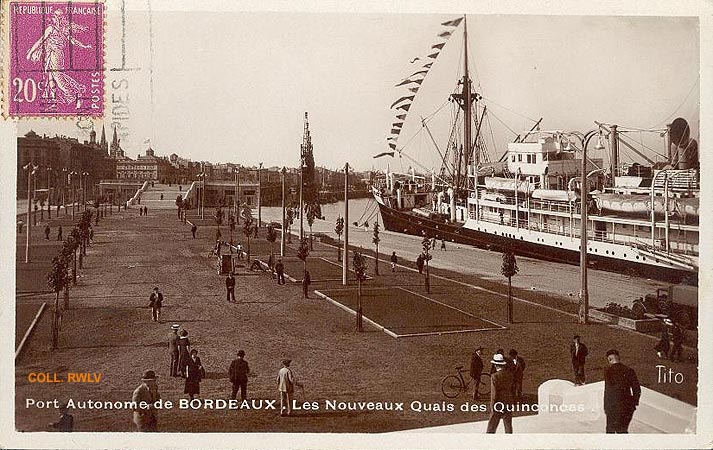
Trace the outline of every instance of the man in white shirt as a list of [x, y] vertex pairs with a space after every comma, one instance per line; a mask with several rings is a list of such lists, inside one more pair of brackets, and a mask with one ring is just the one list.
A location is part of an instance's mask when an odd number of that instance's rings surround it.
[[291, 406], [295, 383], [293, 373], [289, 367], [291, 362], [290, 358], [282, 361], [282, 366], [278, 373], [277, 377], [278, 389], [280, 393], [280, 416], [291, 415]]

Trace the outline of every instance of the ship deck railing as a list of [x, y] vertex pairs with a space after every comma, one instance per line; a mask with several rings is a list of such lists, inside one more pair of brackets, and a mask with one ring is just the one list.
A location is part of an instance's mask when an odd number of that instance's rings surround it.
[[[564, 227], [550, 224], [544, 225], [535, 222], [529, 223], [528, 219], [518, 219], [505, 217], [501, 219], [499, 215], [494, 213], [482, 213], [479, 221], [522, 228], [523, 229], [579, 239], [580, 235], [580, 231], [579, 227], [572, 229], [571, 231]], [[656, 239], [657, 245], [653, 246], [647, 243], [643, 243], [641, 239], [650, 239], [649, 235], [644, 237], [635, 235], [617, 235], [613, 239], [610, 232], [589, 229], [588, 241], [603, 242], [620, 245], [627, 245], [631, 247], [661, 254], [666, 253], [663, 246], [665, 245], [661, 239]], [[670, 249], [669, 253], [688, 256], [698, 256], [697, 245], [673, 240], [670, 243]], [[475, 214], [471, 211], [468, 216], [475, 221]]]

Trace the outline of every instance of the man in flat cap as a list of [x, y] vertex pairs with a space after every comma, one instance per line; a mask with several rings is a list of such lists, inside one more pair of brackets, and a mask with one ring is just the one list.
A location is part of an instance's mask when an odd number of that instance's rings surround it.
[[[136, 406], [133, 413], [133, 420], [137, 427], [137, 431], [142, 432], [157, 432], [157, 413], [154, 404], [160, 397], [156, 380], [157, 376], [153, 370], [144, 370], [141, 380], [141, 384], [134, 390], [132, 397], [132, 402], [135, 402]], [[143, 406], [140, 402], [144, 402]]]
[[152, 320], [155, 322], [160, 322], [161, 311], [163, 299], [163, 295], [160, 292], [158, 286], [154, 287], [149, 299], [149, 305], [152, 311]]
[[178, 324], [173, 324], [171, 327], [171, 332], [169, 336], [169, 343], [170, 365], [170, 377], [179, 377], [178, 368], [179, 357], [178, 338], [178, 332], [179, 328], [180, 328]]
[[634, 411], [638, 405], [641, 392], [640, 384], [634, 370], [621, 363], [619, 353], [615, 348], [606, 352], [609, 365], [604, 371], [605, 386], [604, 391], [604, 408], [606, 416], [606, 433], [628, 433], [628, 427], [632, 419]]

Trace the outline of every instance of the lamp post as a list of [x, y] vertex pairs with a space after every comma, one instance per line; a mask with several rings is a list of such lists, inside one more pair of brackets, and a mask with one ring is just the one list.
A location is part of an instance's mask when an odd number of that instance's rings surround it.
[[238, 166], [235, 170], [235, 206], [236, 224], [240, 226], [240, 211], [239, 213], [240, 205], [240, 169]]
[[66, 195], [67, 185], [68, 169], [66, 168], [62, 168], [62, 205], [64, 209], [65, 217], [67, 213], [66, 202]]
[[28, 172], [27, 198], [28, 196], [27, 221], [27, 227], [26, 225], [27, 233], [26, 238], [25, 259], [25, 263], [30, 263], [30, 243], [32, 227], [31, 226], [32, 200], [31, 202], [30, 196], [32, 188], [32, 177], [36, 172], [38, 167], [31, 161], [22, 168]]
[[72, 222], [74, 222], [75, 218], [75, 201], [76, 197], [75, 180], [76, 175], [78, 175], [78, 172], [74, 171], [69, 172], [70, 187], [71, 191], [72, 213]]
[[199, 211], [201, 218], [202, 221], [204, 217], [204, 201], [205, 179], [205, 172], [201, 172], [203, 173], [198, 174], [200, 189], [200, 193], [198, 197], [199, 207]]
[[348, 282], [348, 232], [349, 228], [348, 189], [349, 185], [348, 180], [349, 168], [349, 164], [346, 162], [344, 169], [345, 176], [344, 181], [344, 204], [345, 202], [344, 211], [344, 237], [342, 277], [342, 285], [346, 286]]
[[87, 208], [86, 204], [87, 202], [86, 196], [87, 194], [87, 185], [89, 173], [88, 172], [84, 172], [82, 173], [83, 181], [83, 187], [82, 194], [83, 208], [85, 212]]
[[51, 219], [51, 174], [52, 170], [51, 166], [46, 168], [47, 174], [47, 198], [48, 216], [48, 220]]
[[282, 206], [282, 220], [281, 233], [280, 254], [283, 258], [285, 255], [285, 235], [286, 219], [285, 198], [286, 194], [285, 189], [286, 167], [282, 166], [284, 167], [280, 170], [281, 176], [281, 180], [282, 184], [281, 188]]
[[261, 185], [261, 174], [263, 166], [262, 162], [259, 163], [258, 174], [258, 196], [257, 200], [258, 206], [258, 227], [262, 226], [261, 225], [261, 192], [262, 194]]

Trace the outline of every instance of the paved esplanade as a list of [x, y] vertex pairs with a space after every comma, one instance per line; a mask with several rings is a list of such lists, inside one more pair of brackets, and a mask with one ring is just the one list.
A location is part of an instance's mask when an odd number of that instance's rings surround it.
[[[529, 362], [522, 390], [532, 398], [545, 380], [570, 377], [569, 345], [573, 334], [581, 334], [590, 350], [588, 380], [601, 381], [606, 349], [616, 346], [636, 370], [643, 384], [695, 404], [697, 383], [696, 364], [688, 362], [672, 364], [686, 376], [684, 384], [658, 384], [653, 338], [600, 324], [578, 325], [573, 318], [528, 305], [529, 316], [504, 329], [471, 333], [395, 339], [367, 325], [364, 333], [356, 333], [354, 317], [321, 298], [303, 299], [299, 283], [280, 286], [266, 274], [250, 273], [243, 262], [236, 277], [236, 303], [226, 302], [224, 277], [216, 274], [216, 260], [208, 256], [215, 239], [215, 221], [197, 221], [194, 209], [188, 219], [198, 223], [197, 239], [191, 237], [190, 226], [179, 222], [174, 211], [149, 207], [149, 216], [139, 216], [136, 206], [104, 218], [94, 228], [94, 242], [89, 248], [76, 286], [71, 291], [70, 309], [64, 313], [58, 351], [49, 351], [51, 314], [46, 313], [16, 367], [16, 429], [46, 432], [46, 424], [56, 419], [55, 409], [26, 408], [25, 399], [128, 401], [144, 370], [156, 370], [162, 399], [176, 402], [186, 398], [183, 379], [169, 377], [168, 336], [173, 322], [188, 331], [192, 348], [197, 349], [207, 373], [200, 386], [200, 399], [227, 399], [232, 389], [226, 373], [239, 348], [244, 350], [253, 374], [248, 383], [249, 399], [278, 399], [275, 377], [282, 359], [292, 359], [291, 367], [305, 388], [296, 391], [296, 401], [318, 402], [320, 410], [297, 412], [299, 418], [282, 420], [277, 410], [214, 410], [173, 408], [159, 412], [159, 431], [306, 432], [379, 432], [484, 420], [488, 414], [475, 412], [417, 412], [410, 409], [411, 402], [439, 406], [445, 399], [440, 389], [440, 380], [460, 364], [467, 365], [474, 345], [484, 345], [489, 353], [498, 348], [515, 348]], [[75, 431], [132, 431], [131, 410], [74, 410]], [[326, 402], [403, 402], [405, 411], [361, 412], [324, 409]], [[61, 379], [71, 372], [101, 373], [100, 383], [29, 383], [29, 372], [57, 373]], [[334, 250], [317, 244], [306, 265], [313, 270], [314, 289], [343, 289], [339, 281], [319, 282], [318, 260], [334, 262]], [[373, 284], [406, 286], [422, 294], [419, 274], [403, 270], [392, 273], [387, 269]], [[152, 287], [158, 286], [165, 296], [161, 323], [152, 322], [148, 302]], [[269, 247], [262, 228], [259, 239], [250, 241], [252, 252], [266, 259]], [[294, 239], [285, 263], [299, 268]], [[466, 302], [460, 307], [477, 316], [476, 305]], [[418, 310], [428, 299], [421, 298], [408, 306]], [[388, 247], [393, 236], [384, 234], [384, 244]], [[516, 303], [516, 313], [523, 314], [525, 306]], [[503, 304], [502, 296], [494, 296], [492, 302]], [[437, 289], [443, 289], [447, 281], [439, 279]], [[53, 302], [54, 294], [47, 293], [44, 301]], [[469, 401], [461, 396], [456, 405]], [[500, 322], [502, 313], [490, 319]], [[41, 242], [40, 231], [32, 234]], [[353, 283], [347, 289], [357, 291]]]
[[[545, 261], [522, 257], [517, 257], [520, 272], [512, 278], [513, 287], [538, 291], [558, 295], [577, 303], [580, 287], [580, 273], [579, 266]], [[604, 307], [607, 303], [612, 302], [630, 306], [633, 300], [650, 293], [655, 293], [658, 287], [666, 287], [665, 283], [647, 279], [590, 269], [588, 273], [588, 286], [591, 307]], [[432, 267], [450, 270], [467, 275], [474, 275], [504, 283], [504, 277], [499, 273], [503, 257], [500, 253], [447, 242], [447, 251], [440, 251], [440, 241], [432, 252], [433, 258], [429, 263]], [[381, 240], [379, 244], [380, 253], [386, 261], [394, 250], [400, 259], [414, 261], [422, 251], [421, 238], [394, 232], [384, 231], [382, 225]], [[349, 234], [350, 245], [373, 250], [373, 231], [351, 225]], [[316, 220], [312, 228], [313, 232], [326, 234], [337, 240], [333, 221]], [[263, 221], [281, 221], [281, 208], [263, 208]], [[299, 233], [299, 223], [297, 218], [292, 227], [292, 233]]]

